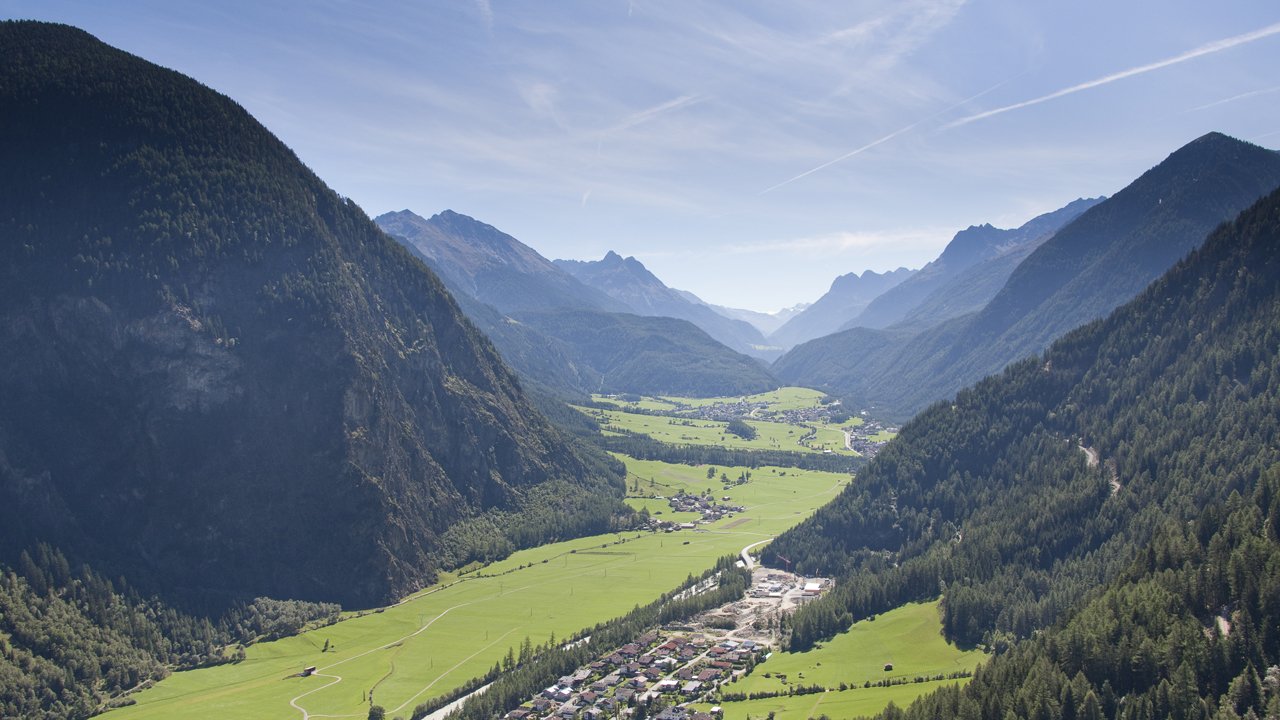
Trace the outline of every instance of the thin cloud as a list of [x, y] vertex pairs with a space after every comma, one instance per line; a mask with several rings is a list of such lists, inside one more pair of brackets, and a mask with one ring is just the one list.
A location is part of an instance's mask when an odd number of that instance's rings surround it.
[[1209, 43], [1172, 57], [1114, 73], [1092, 80], [1062, 89], [1046, 95], [961, 118], [948, 124], [944, 129], [950, 129], [1011, 111], [1031, 106], [1135, 76], [1250, 43], [1280, 33], [1280, 22], [1254, 31]]
[[487, 32], [492, 32], [494, 18], [492, 9], [489, 0], [474, 0], [475, 6], [481, 17], [481, 19]]
[[650, 250], [635, 253], [642, 259], [677, 258], [749, 255], [780, 253], [790, 255], [801, 254], [810, 256], [827, 257], [849, 251], [865, 251], [884, 248], [921, 247], [942, 247], [950, 237], [952, 231], [940, 227], [912, 229], [890, 232], [856, 232], [846, 231], [752, 243], [741, 243], [663, 251]]

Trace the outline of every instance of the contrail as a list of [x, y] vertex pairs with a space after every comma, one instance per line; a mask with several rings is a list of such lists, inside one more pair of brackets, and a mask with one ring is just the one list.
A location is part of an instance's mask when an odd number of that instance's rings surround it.
[[677, 109], [699, 103], [706, 99], [703, 95], [684, 95], [660, 104], [637, 112], [627, 117], [606, 131], [611, 133], [625, 130], [643, 123], [655, 117]]
[[950, 129], [1007, 112], [1038, 104], [1130, 77], [1184, 62], [1195, 58], [1229, 49], [1280, 33], [1280, 22], [1258, 30], [1209, 43], [1172, 57], [1107, 75], [1096, 79], [1062, 89], [1046, 95], [962, 118], [948, 124], [943, 129]]
[[1186, 111], [1186, 113], [1195, 112], [1215, 107], [1247, 98], [1270, 93], [1280, 90], [1280, 86], [1243, 93], [1193, 108]]
[[884, 143], [952, 110], [975, 100], [995, 90], [1014, 79], [1021, 76], [1025, 72], [1000, 82], [972, 96], [951, 105], [944, 109], [836, 158], [763, 190], [759, 192], [758, 196], [763, 195], [838, 163], [848, 159]]

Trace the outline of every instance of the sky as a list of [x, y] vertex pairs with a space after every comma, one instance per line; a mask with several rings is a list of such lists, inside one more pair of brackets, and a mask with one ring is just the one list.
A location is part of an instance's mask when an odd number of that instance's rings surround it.
[[1112, 194], [1182, 145], [1214, 129], [1274, 149], [1280, 140], [1280, 2], [940, 0], [649, 0], [535, 1], [478, 0], [247, 2], [0, 0], [0, 17], [42, 19], [76, 25], [117, 47], [187, 74], [241, 103], [337, 191], [373, 215], [406, 208], [427, 216], [448, 208], [496, 226], [550, 258], [598, 259], [610, 250], [637, 258], [666, 283], [718, 304], [767, 312], [819, 298], [837, 274], [920, 266], [937, 256], [954, 233], [974, 223], [1013, 227], [1080, 197]]

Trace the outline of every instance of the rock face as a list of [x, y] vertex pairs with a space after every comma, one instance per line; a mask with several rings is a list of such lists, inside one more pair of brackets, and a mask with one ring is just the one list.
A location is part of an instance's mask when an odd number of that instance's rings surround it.
[[151, 589], [215, 599], [262, 595], [333, 600], [358, 605], [384, 601], [430, 580], [439, 566], [458, 559], [457, 544], [442, 543], [452, 525], [483, 512], [525, 512], [536, 489], [550, 482], [574, 484], [586, 495], [610, 496], [609, 478], [591, 478], [579, 453], [530, 406], [514, 377], [429, 271], [350, 203], [329, 190], [290, 151], [235, 103], [185, 77], [111, 48], [80, 31], [57, 25], [8, 22], [0, 25], [0, 155], [6, 162], [0, 177], [0, 554], [9, 555], [40, 539]]

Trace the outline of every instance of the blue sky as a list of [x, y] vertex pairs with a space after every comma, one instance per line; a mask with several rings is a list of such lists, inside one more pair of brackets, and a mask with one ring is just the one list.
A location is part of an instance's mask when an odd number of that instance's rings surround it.
[[597, 259], [609, 250], [637, 257], [667, 283], [721, 304], [767, 311], [819, 297], [838, 273], [921, 265], [934, 257], [956, 231], [973, 223], [1012, 226], [1082, 196], [1111, 194], [1181, 145], [1213, 129], [1272, 148], [1280, 145], [1280, 4], [1273, 2], [1027, 2], [1023, 0], [671, 1], [511, 2], [496, 0], [417, 2], [84, 2], [0, 0], [0, 16], [74, 23], [113, 45], [190, 75], [242, 103], [334, 188], [373, 215], [406, 207], [426, 216], [448, 207], [495, 225], [552, 258]]

